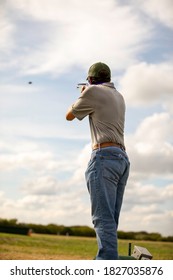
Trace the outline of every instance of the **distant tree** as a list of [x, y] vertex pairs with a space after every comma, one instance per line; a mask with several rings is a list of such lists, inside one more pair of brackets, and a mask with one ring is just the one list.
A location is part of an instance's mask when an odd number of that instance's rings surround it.
[[9, 224], [14, 225], [16, 225], [18, 220], [16, 219], [10, 219], [9, 222]]
[[[80, 236], [95, 237], [95, 233], [94, 229], [87, 226], [70, 226], [70, 227], [62, 225], [50, 224], [47, 225], [27, 223], [18, 223], [18, 220], [14, 218], [14, 219], [7, 220], [7, 219], [0, 218], [0, 232], [4, 232], [4, 230], [8, 230], [11, 226], [11, 230], [15, 230], [19, 232], [19, 227], [22, 231], [26, 232], [27, 228], [31, 230], [36, 233], [45, 234], [52, 234]], [[133, 240], [145, 240], [158, 241], [173, 242], [173, 236], [164, 237], [163, 238], [161, 234], [157, 233], [149, 233], [145, 231], [136, 232], [130, 231], [131, 232], [118, 231], [118, 238], [120, 239]]]

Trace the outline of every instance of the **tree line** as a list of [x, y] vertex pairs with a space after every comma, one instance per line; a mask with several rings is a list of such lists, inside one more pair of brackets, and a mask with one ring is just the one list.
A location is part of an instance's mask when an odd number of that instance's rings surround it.
[[[20, 234], [25, 234], [30, 235], [33, 233], [45, 234], [60, 235], [78, 236], [91, 237], [95, 237], [95, 233], [94, 229], [87, 226], [68, 226], [52, 224], [44, 225], [40, 224], [26, 223], [20, 223], [15, 219], [11, 219], [9, 220], [0, 218], [0, 232], [4, 232]], [[149, 233], [145, 231], [136, 232], [132, 231], [128, 232], [120, 231], [118, 231], [118, 238], [120, 239], [135, 240], [139, 240], [158, 241], [173, 242], [173, 236], [164, 237], [159, 233]]]

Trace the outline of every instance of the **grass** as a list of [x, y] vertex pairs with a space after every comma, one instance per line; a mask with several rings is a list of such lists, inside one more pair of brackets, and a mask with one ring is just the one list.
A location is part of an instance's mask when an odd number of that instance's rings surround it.
[[[97, 249], [97, 244], [95, 238], [77, 237], [34, 234], [31, 236], [18, 235], [12, 234], [0, 233], [0, 260], [92, 260], [96, 253]], [[139, 241], [119, 240], [119, 254], [123, 256], [124, 255], [128, 255], [128, 243], [131, 242], [132, 244], [132, 252], [135, 245], [147, 248], [149, 252], [153, 255], [153, 259], [158, 260], [173, 260], [173, 243], [163, 242]]]

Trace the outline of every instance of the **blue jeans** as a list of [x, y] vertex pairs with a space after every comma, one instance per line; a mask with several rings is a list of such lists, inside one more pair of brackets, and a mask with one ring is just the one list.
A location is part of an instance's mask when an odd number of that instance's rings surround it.
[[122, 204], [125, 187], [129, 174], [130, 163], [126, 152], [117, 147], [107, 147], [99, 149], [93, 151], [85, 174], [87, 185], [88, 190], [90, 195], [92, 220], [96, 234], [97, 241], [98, 245], [98, 251], [95, 260], [113, 260], [118, 259], [118, 253], [117, 230], [120, 212]]

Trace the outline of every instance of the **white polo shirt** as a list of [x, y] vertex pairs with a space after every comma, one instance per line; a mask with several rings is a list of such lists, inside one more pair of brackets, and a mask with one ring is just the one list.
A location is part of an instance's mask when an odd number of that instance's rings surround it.
[[92, 147], [96, 144], [107, 142], [112, 142], [120, 144], [124, 147], [124, 133], [125, 111], [125, 104], [123, 96], [117, 91], [112, 82], [95, 85], [90, 85], [83, 91], [81, 95], [77, 100], [72, 106], [72, 112], [75, 117], [80, 120], [87, 116], [89, 116], [90, 129], [91, 133]]

